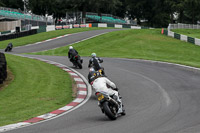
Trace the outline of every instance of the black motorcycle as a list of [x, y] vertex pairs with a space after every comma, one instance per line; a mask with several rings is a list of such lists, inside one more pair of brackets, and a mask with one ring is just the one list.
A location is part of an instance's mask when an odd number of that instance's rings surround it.
[[82, 60], [81, 57], [78, 55], [77, 55], [73, 57], [72, 62], [74, 66], [79, 68], [82, 69], [83, 58]]
[[96, 95], [99, 102], [99, 106], [101, 109], [103, 114], [104, 112], [105, 114], [108, 118], [112, 120], [116, 120], [118, 116], [122, 115], [126, 115], [125, 111], [122, 107], [122, 112], [119, 113], [120, 105], [117, 101], [117, 96], [113, 95], [111, 96], [109, 95], [105, 92], [97, 92]]
[[6, 52], [10, 52], [11, 51], [13, 47], [12, 43], [9, 43], [6, 48], [5, 51]]

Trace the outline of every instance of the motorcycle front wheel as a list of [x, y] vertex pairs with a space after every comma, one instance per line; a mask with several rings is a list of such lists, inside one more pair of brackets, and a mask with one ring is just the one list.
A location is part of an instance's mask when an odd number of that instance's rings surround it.
[[8, 50], [8, 48], [6, 48], [5, 51], [6, 53]]
[[105, 113], [108, 117], [108, 118], [112, 120], [116, 120], [117, 118], [117, 112], [116, 108], [110, 105], [109, 102], [108, 103], [107, 101], [103, 103], [103, 108]]

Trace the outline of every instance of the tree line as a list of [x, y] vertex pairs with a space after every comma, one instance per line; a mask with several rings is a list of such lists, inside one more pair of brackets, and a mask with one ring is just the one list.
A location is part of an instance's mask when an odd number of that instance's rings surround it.
[[83, 18], [86, 12], [94, 12], [99, 14], [103, 13], [110, 14], [120, 17], [124, 18], [126, 17], [133, 20], [137, 20], [138, 24], [141, 24], [141, 22], [145, 22], [146, 26], [157, 27], [166, 27], [170, 23], [176, 23], [174, 22], [185, 23], [196, 24], [200, 19], [200, 10], [198, 9], [200, 6], [200, 0], [28, 0], [0, 0], [0, 6], [2, 6], [24, 10], [24, 1], [29, 1], [25, 3], [28, 10], [31, 10], [33, 14], [42, 15], [48, 14], [53, 15], [54, 18], [61, 18], [66, 16], [66, 12], [76, 12], [80, 11], [83, 12]]

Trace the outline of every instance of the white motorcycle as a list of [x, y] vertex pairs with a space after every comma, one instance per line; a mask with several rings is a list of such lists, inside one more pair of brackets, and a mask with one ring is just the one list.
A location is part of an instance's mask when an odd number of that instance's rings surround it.
[[118, 116], [123, 115], [121, 116], [126, 115], [125, 111], [123, 107], [124, 106], [120, 104], [122, 103], [118, 103], [117, 98], [117, 96], [113, 95], [111, 96], [109, 95], [105, 92], [96, 92], [96, 94], [94, 95], [96, 95], [99, 102], [99, 106], [101, 109], [103, 114], [104, 112], [105, 114], [108, 118], [112, 120], [116, 120]]

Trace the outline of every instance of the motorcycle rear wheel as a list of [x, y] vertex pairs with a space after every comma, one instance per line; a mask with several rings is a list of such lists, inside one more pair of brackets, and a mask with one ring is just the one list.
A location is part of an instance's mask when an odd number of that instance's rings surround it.
[[78, 67], [81, 69], [82, 69], [82, 65], [79, 59], [77, 62]]
[[105, 113], [108, 117], [108, 118], [112, 120], [116, 120], [117, 118], [117, 111], [112, 110], [112, 108], [116, 108], [111, 106], [110, 107], [109, 102], [104, 102], [103, 104], [103, 108]]

